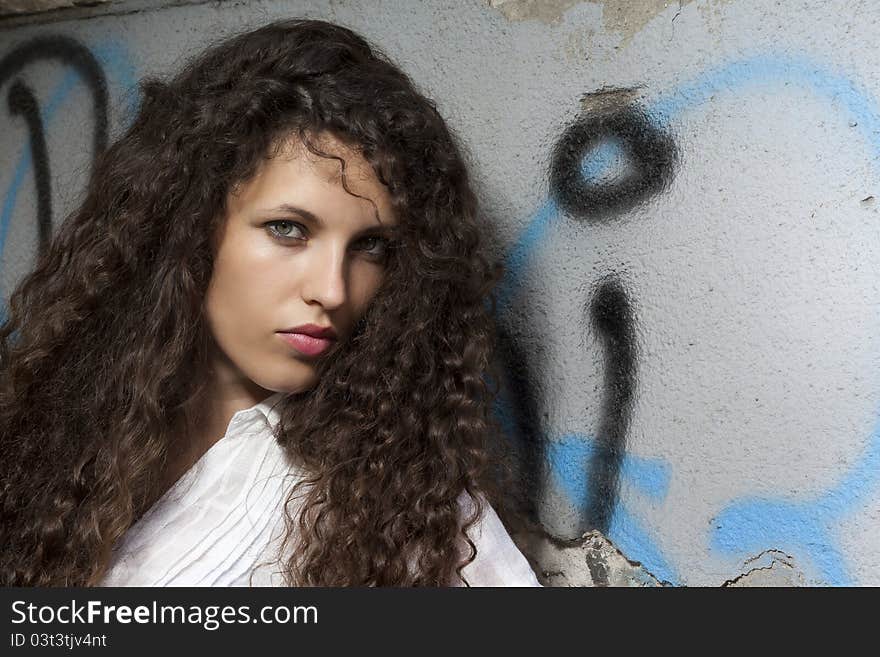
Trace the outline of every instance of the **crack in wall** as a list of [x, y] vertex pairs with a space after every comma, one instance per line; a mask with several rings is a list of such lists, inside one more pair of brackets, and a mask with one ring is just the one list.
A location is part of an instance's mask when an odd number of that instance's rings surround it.
[[803, 575], [797, 567], [793, 556], [778, 549], [772, 548], [763, 551], [743, 562], [744, 568], [765, 558], [770, 558], [765, 565], [756, 566], [722, 583], [720, 587], [769, 586], [802, 586], [806, 584]]

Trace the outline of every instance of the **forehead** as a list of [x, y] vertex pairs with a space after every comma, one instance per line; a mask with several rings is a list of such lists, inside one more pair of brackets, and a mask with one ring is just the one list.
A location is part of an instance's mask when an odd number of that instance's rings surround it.
[[391, 198], [386, 186], [381, 183], [370, 165], [358, 150], [329, 135], [323, 135], [312, 140], [309, 148], [298, 137], [290, 137], [276, 144], [269, 157], [263, 160], [252, 178], [238, 186], [230, 195], [230, 209], [241, 209], [255, 205], [268, 209], [284, 205], [310, 205], [306, 209], [319, 216], [340, 213], [347, 217], [359, 217], [364, 220], [376, 219], [384, 225], [394, 225], [396, 221]]

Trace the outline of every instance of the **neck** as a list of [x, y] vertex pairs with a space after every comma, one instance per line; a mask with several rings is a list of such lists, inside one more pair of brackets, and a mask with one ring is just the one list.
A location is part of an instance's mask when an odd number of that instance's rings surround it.
[[206, 450], [225, 435], [228, 425], [235, 413], [250, 408], [271, 396], [273, 392], [258, 385], [245, 376], [216, 346], [208, 374], [210, 378], [192, 412], [188, 413], [189, 421], [186, 429], [187, 441], [201, 446]]
[[252, 407], [272, 395], [272, 391], [262, 388], [247, 378], [224, 357], [218, 353], [209, 370], [209, 382], [178, 419], [168, 454], [169, 474], [172, 483], [217, 442], [223, 437], [233, 416], [239, 411]]

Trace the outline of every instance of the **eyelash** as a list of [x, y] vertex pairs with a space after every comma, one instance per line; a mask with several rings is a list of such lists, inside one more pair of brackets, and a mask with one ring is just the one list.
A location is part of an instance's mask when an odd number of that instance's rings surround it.
[[[290, 220], [272, 220], [265, 223], [264, 227], [271, 237], [283, 243], [300, 242], [305, 242], [307, 237], [295, 237], [277, 232], [276, 226], [280, 224], [288, 224], [299, 231], [303, 236], [308, 232], [303, 225], [297, 222]], [[362, 249], [371, 259], [380, 260], [384, 258], [390, 246], [389, 240], [381, 236], [371, 235], [363, 238], [361, 241], [375, 240], [382, 245], [382, 250], [377, 253], [369, 249]]]
[[280, 224], [289, 224], [293, 227], [298, 229], [300, 233], [305, 234], [305, 228], [299, 223], [289, 220], [273, 220], [265, 223], [264, 226], [270, 235], [282, 241], [296, 240], [297, 241], [304, 241], [305, 237], [294, 237], [277, 232], [274, 227]]

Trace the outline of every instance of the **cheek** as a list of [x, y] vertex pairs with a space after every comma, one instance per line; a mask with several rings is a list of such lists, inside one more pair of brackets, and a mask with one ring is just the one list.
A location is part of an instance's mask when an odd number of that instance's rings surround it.
[[277, 306], [277, 288], [281, 279], [276, 274], [277, 265], [264, 250], [249, 248], [245, 240], [239, 240], [237, 248], [224, 248], [217, 254], [210, 284], [205, 298], [205, 309], [213, 332], [218, 340], [249, 336], [272, 327], [266, 326], [267, 322], [271, 323], [271, 310]]
[[241, 230], [234, 237], [217, 255], [214, 274], [218, 283], [231, 293], [243, 295], [242, 302], [251, 297], [262, 299], [285, 292], [282, 288], [290, 276], [290, 260], [288, 252], [271, 243], [258, 230]]
[[204, 305], [210, 331], [224, 359], [226, 368], [230, 363], [236, 376], [245, 378], [268, 391], [301, 392], [313, 386], [316, 381], [313, 365], [290, 357], [289, 350], [274, 334], [282, 317], [278, 310], [285, 301], [290, 299], [292, 279], [290, 267], [282, 267], [283, 261], [239, 249], [234, 254], [218, 252]]

